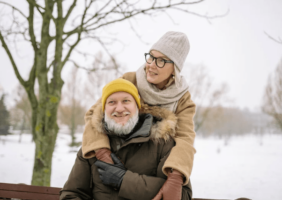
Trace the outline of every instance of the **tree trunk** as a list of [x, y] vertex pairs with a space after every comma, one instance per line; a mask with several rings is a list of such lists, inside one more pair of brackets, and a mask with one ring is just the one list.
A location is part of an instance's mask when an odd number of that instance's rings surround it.
[[75, 124], [72, 119], [71, 128], [70, 126], [71, 131], [70, 129], [71, 133], [71, 142], [70, 146], [76, 146], [76, 140], [75, 133], [76, 129]]
[[32, 179], [32, 185], [43, 186], [50, 186], [51, 173], [52, 161], [52, 157], [54, 150], [58, 129], [57, 124], [55, 124], [53, 128], [49, 129], [49, 133], [44, 136], [40, 139], [36, 139], [35, 143], [36, 145], [34, 163]]
[[37, 113], [37, 124], [35, 128], [36, 136], [34, 141], [36, 146], [35, 151], [34, 163], [32, 181], [32, 185], [45, 186], [50, 186], [51, 171], [52, 163], [52, 157], [54, 150], [57, 136], [58, 132], [57, 117], [57, 110], [59, 99], [53, 96], [51, 99], [47, 98], [45, 109], [41, 107], [41, 108]]

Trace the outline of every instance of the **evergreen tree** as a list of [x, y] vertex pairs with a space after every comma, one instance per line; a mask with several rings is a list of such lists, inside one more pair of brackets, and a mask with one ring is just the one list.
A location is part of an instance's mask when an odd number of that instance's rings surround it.
[[0, 135], [6, 135], [8, 134], [9, 126], [9, 122], [8, 117], [9, 119], [9, 113], [4, 103], [5, 95], [2, 95], [0, 99]]

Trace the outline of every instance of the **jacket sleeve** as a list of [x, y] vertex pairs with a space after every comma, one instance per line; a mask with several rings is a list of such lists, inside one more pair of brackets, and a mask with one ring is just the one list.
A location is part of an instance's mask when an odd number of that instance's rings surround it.
[[[170, 156], [171, 152], [171, 148], [175, 147], [175, 143], [174, 142], [172, 147], [170, 147], [167, 145], [165, 145], [163, 151], [162, 149], [161, 157], [163, 157], [160, 161], [160, 163], [158, 167], [159, 167], [158, 170], [157, 176], [163, 176], [167, 177], [163, 174], [162, 169], [162, 168], [167, 160], [171, 155]], [[183, 185], [182, 188], [182, 196], [181, 200], [192, 200], [192, 188], [190, 180], [189, 179], [188, 185]], [[164, 155], [163, 153], [167, 151], [168, 149], [166, 148], [169, 148], [170, 152], [168, 154]]]
[[104, 131], [96, 126], [93, 126], [92, 122], [96, 120], [96, 121], [100, 120], [99, 122], [103, 121], [102, 120], [101, 116], [103, 116], [101, 99], [99, 99], [86, 113], [84, 118], [85, 120], [85, 124], [83, 136], [82, 141], [82, 154], [84, 158], [88, 159], [94, 157], [95, 157], [95, 152], [97, 149], [106, 148], [110, 149], [109, 139], [108, 139], [107, 135], [102, 132]]
[[82, 153], [81, 148], [80, 150], [77, 154], [77, 157], [74, 165], [68, 178], [68, 179], [63, 188], [60, 192], [60, 200], [92, 200], [92, 192], [90, 187], [91, 175], [91, 169], [89, 164], [87, 160], [82, 157]]
[[166, 179], [158, 177], [149, 176], [145, 175], [141, 175], [137, 173], [127, 170], [123, 178], [123, 181], [121, 185], [119, 193], [119, 197], [122, 197], [126, 199], [144, 200], [145, 199], [153, 199], [154, 197], [158, 192], [164, 183], [165, 183]]
[[162, 169], [163, 173], [167, 175], [166, 169], [171, 168], [176, 169], [184, 175], [185, 179], [184, 185], [187, 185], [189, 181], [192, 170], [195, 151], [194, 144], [195, 135], [193, 118], [194, 118], [196, 108], [195, 104], [191, 99], [190, 93], [188, 92], [179, 100], [177, 108], [176, 113], [175, 113], [178, 118], [176, 133], [176, 137], [174, 139], [176, 143], [175, 147], [172, 148], [171, 152]]
[[[182, 196], [181, 200], [192, 200], [192, 188], [190, 187], [187, 186], [189, 185], [186, 185], [182, 187]], [[190, 181], [189, 184], [190, 186]]]

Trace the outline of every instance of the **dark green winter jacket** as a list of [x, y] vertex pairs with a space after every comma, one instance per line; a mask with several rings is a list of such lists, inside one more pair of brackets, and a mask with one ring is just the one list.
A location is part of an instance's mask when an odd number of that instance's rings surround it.
[[[169, 116], [165, 116], [161, 109], [157, 111], [152, 113], [158, 113], [158, 118], [154, 117], [150, 114], [144, 114], [140, 115], [138, 123], [131, 134], [126, 138], [119, 137], [109, 133], [104, 129], [108, 133], [112, 152], [116, 154], [124, 164], [127, 170], [124, 176], [120, 189], [116, 190], [109, 186], [104, 185], [100, 179], [95, 162], [97, 158], [85, 159], [83, 158], [81, 149], [78, 151], [75, 163], [67, 181], [62, 189], [60, 199], [63, 200], [67, 199], [78, 200], [82, 199], [85, 200], [122, 200], [126, 199], [143, 200], [150, 200], [157, 194], [167, 178], [162, 171], [162, 167], [169, 154], [171, 149], [176, 144], [170, 136], [174, 130], [174, 126], [177, 122], [172, 122], [173, 117]], [[182, 200], [188, 200], [192, 199], [192, 189], [189, 181], [189, 185], [183, 186], [182, 193]], [[99, 123], [97, 126], [101, 126]]]

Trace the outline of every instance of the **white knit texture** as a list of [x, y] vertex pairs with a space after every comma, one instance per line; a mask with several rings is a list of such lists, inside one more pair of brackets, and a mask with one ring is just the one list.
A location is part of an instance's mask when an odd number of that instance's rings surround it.
[[154, 44], [150, 50], [156, 50], [167, 56], [169, 58], [174, 62], [176, 66], [179, 69], [180, 73], [182, 69], [187, 56], [189, 51], [190, 47], [189, 41], [186, 35], [186, 34], [179, 32], [175, 32], [171, 31], [166, 33]]

